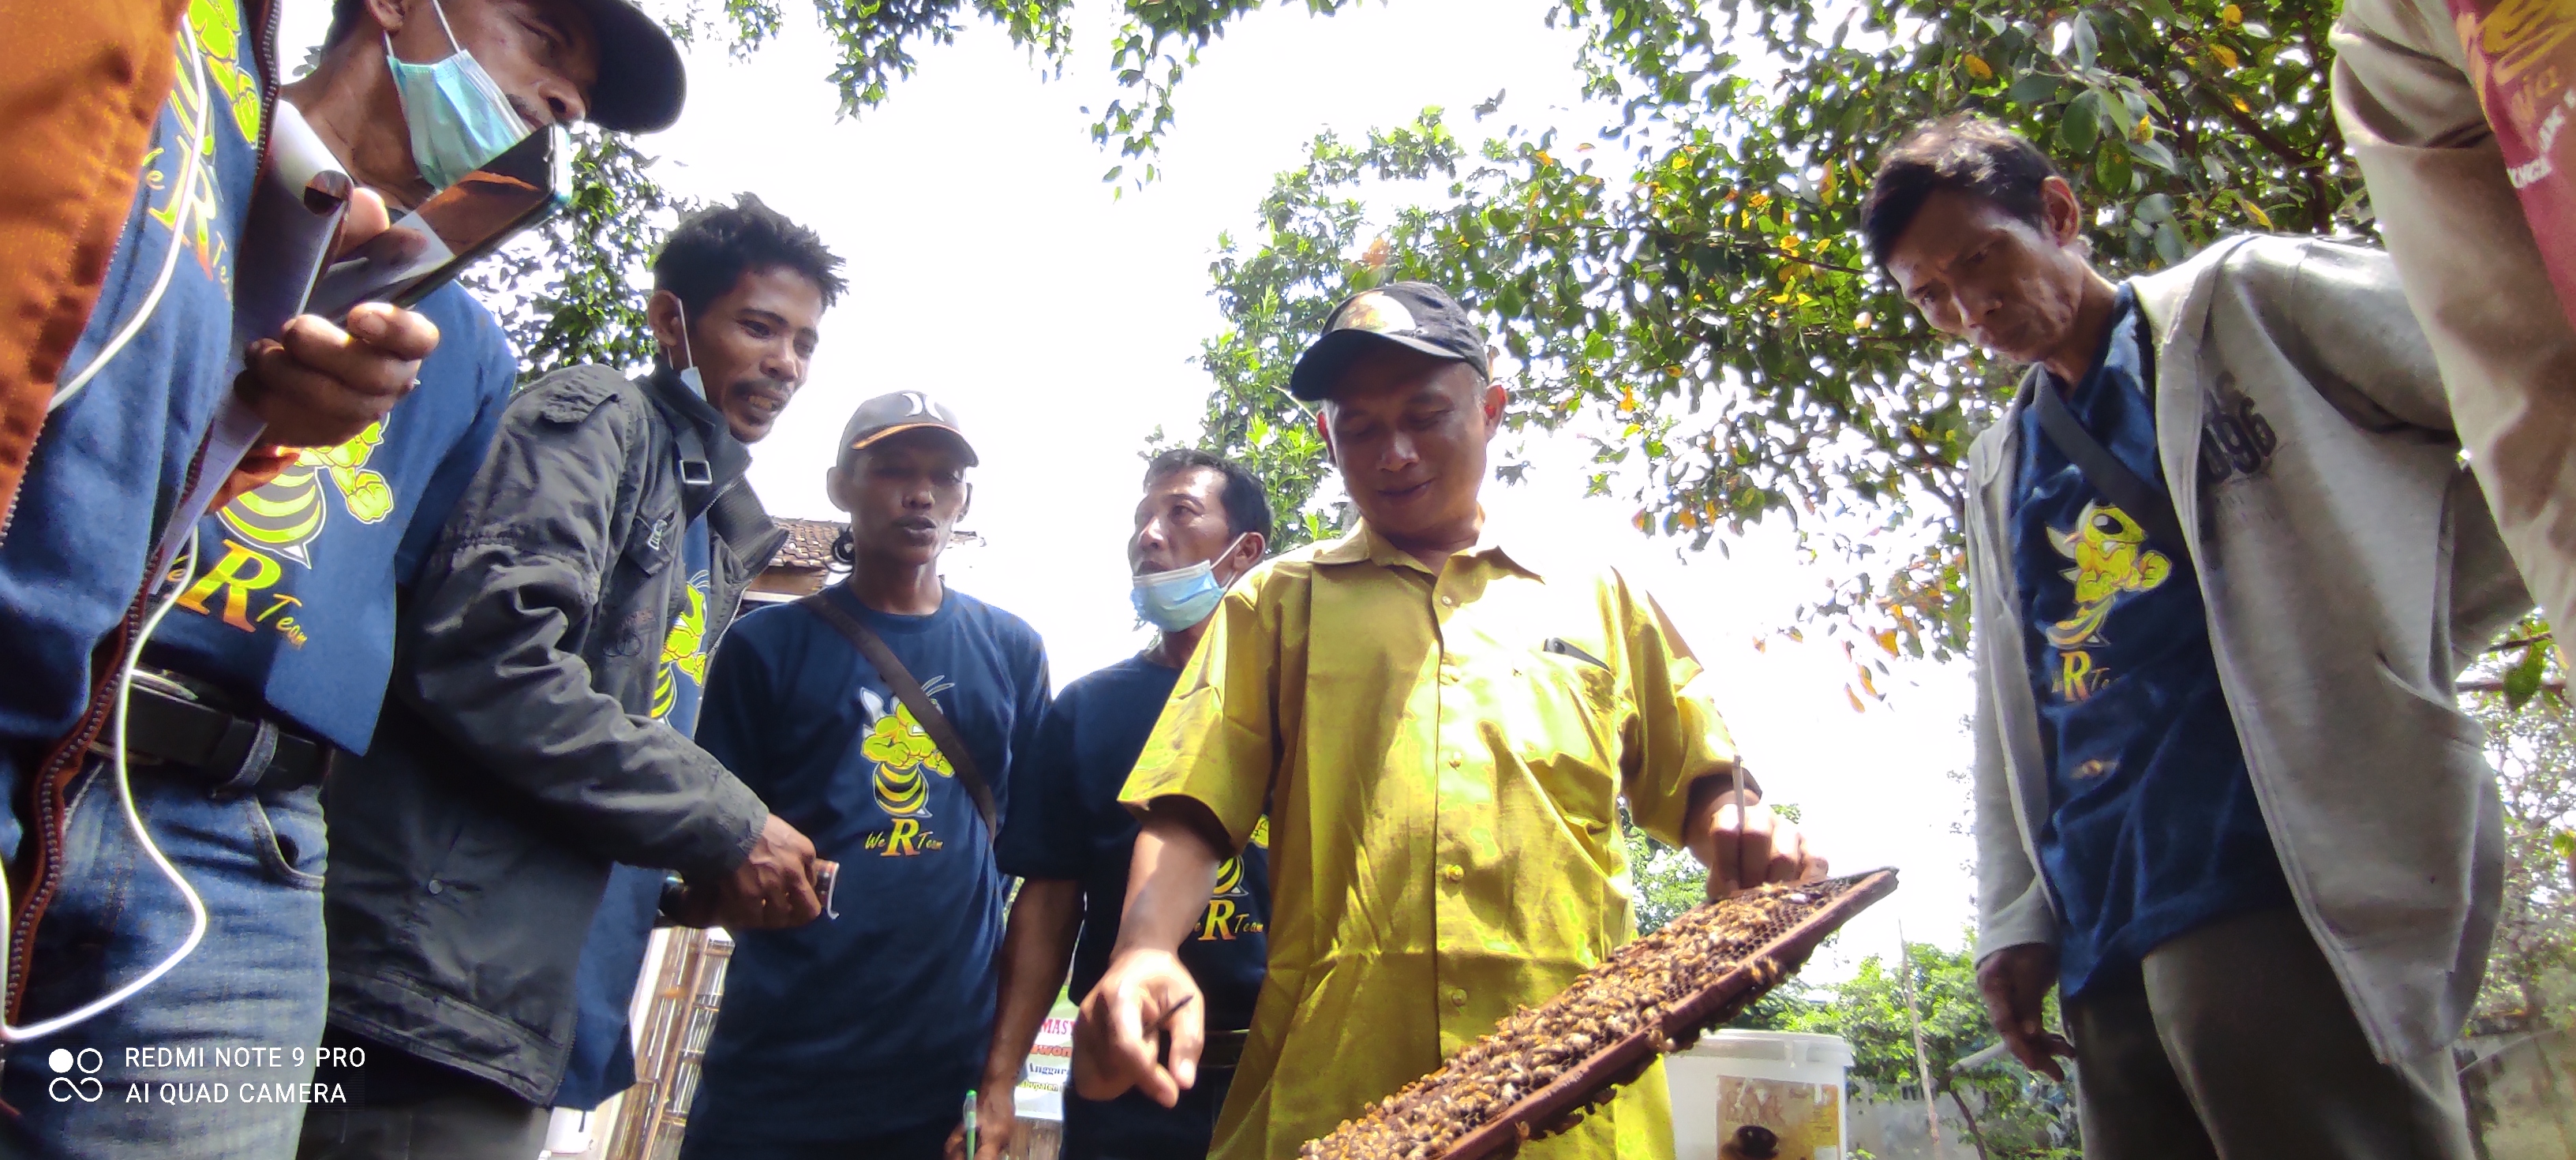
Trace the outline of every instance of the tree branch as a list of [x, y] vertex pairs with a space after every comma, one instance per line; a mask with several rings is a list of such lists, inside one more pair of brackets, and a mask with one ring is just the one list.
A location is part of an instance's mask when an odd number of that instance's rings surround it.
[[1989, 1154], [1979, 1126], [1975, 1117], [1970, 1111], [1955, 1084], [1949, 1087], [1949, 1093], [1959, 1110], [1969, 1132], [1972, 1141], [1981, 1160], [1989, 1160]]
[[[2477, 692], [2504, 692], [2506, 683], [2500, 679], [2479, 678], [2459, 682], [2455, 687], [2457, 691], [2462, 693]], [[2567, 691], [2568, 683], [2563, 680], [2545, 681], [2536, 686], [2536, 690], [2562, 694]]]
[[[2248, 109], [2239, 108], [2236, 97], [2213, 84], [2212, 79], [2196, 70], [2192, 71], [2199, 88], [2212, 96], [2219, 112], [2252, 139], [2277, 156], [2295, 170], [2302, 171], [2310, 190], [2310, 229], [2316, 233], [2328, 232], [2332, 220], [2331, 193], [2325, 182], [2326, 161], [2322, 157], [2300, 150], [2264, 126]], [[2324, 118], [2331, 123], [2330, 113]]]

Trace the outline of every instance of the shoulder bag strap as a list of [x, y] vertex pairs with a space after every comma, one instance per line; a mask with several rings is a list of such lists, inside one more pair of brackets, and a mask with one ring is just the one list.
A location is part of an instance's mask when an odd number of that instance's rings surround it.
[[2089, 433], [2066, 406], [2055, 384], [2042, 372], [2033, 384], [2033, 403], [2042, 431], [2096, 488], [2141, 525], [2150, 542], [2186, 569], [2192, 566], [2187, 543], [2175, 509], [2168, 496], [2143, 479]]
[[827, 599], [826, 594], [817, 592], [796, 601], [845, 637], [874, 667], [952, 767], [975, 804], [990, 834], [998, 834], [996, 805], [992, 791], [954, 727], [879, 635]]

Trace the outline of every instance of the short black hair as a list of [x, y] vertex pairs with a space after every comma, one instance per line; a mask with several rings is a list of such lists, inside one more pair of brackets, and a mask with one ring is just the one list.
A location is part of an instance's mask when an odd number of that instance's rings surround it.
[[332, 19], [324, 39], [324, 47], [334, 46], [356, 30], [358, 15], [362, 7], [363, 0], [334, 0]]
[[1171, 448], [1156, 454], [1149, 463], [1142, 483], [1149, 485], [1166, 475], [1182, 470], [1205, 469], [1219, 472], [1225, 478], [1220, 500], [1227, 516], [1230, 531], [1237, 536], [1258, 532], [1268, 543], [1273, 535], [1273, 512], [1265, 489], [1259, 478], [1242, 465], [1219, 455], [1195, 448]]
[[2021, 135], [1993, 121], [1968, 114], [1957, 114], [1920, 125], [1902, 136], [1882, 159], [1862, 209], [1863, 228], [1875, 262], [1884, 268], [1894, 248], [1930, 196], [1945, 189], [1974, 195], [2036, 228], [2045, 228], [2043, 190], [2046, 179], [2063, 175], [2047, 155]]
[[686, 317], [693, 323], [714, 300], [731, 291], [746, 272], [783, 266], [804, 276], [816, 285], [827, 308], [847, 286], [839, 271], [844, 261], [829, 251], [818, 235], [766, 206], [753, 194], [741, 193], [733, 206], [716, 205], [691, 213], [678, 223], [651, 264], [655, 291], [670, 291], [681, 301]]

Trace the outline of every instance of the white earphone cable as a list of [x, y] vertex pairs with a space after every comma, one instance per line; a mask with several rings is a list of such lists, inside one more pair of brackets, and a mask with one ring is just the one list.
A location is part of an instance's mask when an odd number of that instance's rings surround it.
[[[117, 676], [112, 734], [113, 771], [118, 798], [129, 827], [155, 866], [182, 894], [191, 915], [191, 930], [175, 952], [134, 980], [70, 1012], [23, 1027], [12, 1026], [0, 1020], [0, 1043], [19, 1043], [43, 1037], [82, 1023], [112, 1008], [163, 977], [197, 948], [209, 928], [210, 918], [204, 902], [150, 836], [133, 798], [127, 759], [126, 731], [128, 703], [140, 654], [156, 628], [186, 590], [197, 563], [197, 537], [192, 530], [181, 566], [172, 568], [177, 576], [127, 649]], [[8, 958], [9, 924], [13, 922], [5, 876], [0, 874], [0, 962]]]
[[185, 246], [182, 236], [194, 198], [201, 158], [211, 144], [209, 135], [214, 95], [209, 88], [204, 61], [191, 23], [183, 15], [180, 32], [192, 59], [199, 102], [196, 131], [181, 171], [180, 181], [171, 203], [172, 219], [171, 236], [161, 269], [144, 302], [126, 324], [71, 378], [61, 381], [48, 404], [49, 413], [67, 404], [134, 338], [159, 307]]

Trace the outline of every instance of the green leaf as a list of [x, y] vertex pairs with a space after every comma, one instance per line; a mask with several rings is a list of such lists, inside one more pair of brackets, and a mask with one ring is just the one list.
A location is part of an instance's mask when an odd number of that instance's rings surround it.
[[2525, 646], [2522, 659], [2503, 675], [2503, 690], [2509, 707], [2518, 710], [2540, 691], [2546, 669], [2547, 645], [2536, 642]]
[[2133, 169], [2127, 144], [2114, 136], [2105, 140], [2097, 156], [2095, 166], [2104, 196], [2115, 198], [2128, 196], [2132, 187]]
[[2158, 258], [2166, 265], [2178, 264], [2188, 256], [2189, 250], [2185, 241], [2173, 222], [2169, 220], [2157, 225], [2154, 240], [2155, 251]]
[[2089, 158], [2094, 151], [2101, 128], [2100, 99], [2098, 92], [2087, 90], [2069, 102], [2061, 120], [2058, 135], [2061, 146], [2074, 158]]
[[2043, 105], [2055, 99], [2060, 87], [2058, 80], [2054, 77], [2044, 73], [2033, 71], [2024, 73], [2014, 81], [2007, 91], [2006, 98], [2015, 104], [2033, 107]]
[[2178, 172], [2179, 165], [2172, 153], [2160, 140], [2130, 141], [2129, 152], [2142, 162], [2168, 174]]

